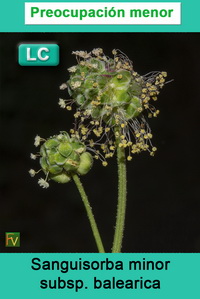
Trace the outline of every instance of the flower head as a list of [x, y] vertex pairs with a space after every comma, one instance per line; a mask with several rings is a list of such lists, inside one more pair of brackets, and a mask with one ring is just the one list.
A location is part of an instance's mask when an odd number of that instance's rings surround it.
[[[80, 141], [77, 137], [70, 137], [68, 133], [61, 131], [60, 134], [52, 136], [46, 140], [41, 138], [44, 142], [40, 148], [40, 163], [41, 169], [44, 173], [46, 175], [46, 179], [39, 179], [38, 184], [44, 188], [47, 188], [49, 185], [47, 180], [53, 180], [59, 183], [66, 183], [71, 180], [71, 176], [75, 173], [81, 175], [85, 175], [91, 169], [93, 162], [92, 157], [90, 153], [86, 151], [86, 147], [84, 143]], [[34, 176], [36, 173], [32, 168], [29, 172], [31, 176]]]
[[[87, 142], [92, 135], [95, 140], [94, 145], [100, 146], [100, 150], [104, 158], [112, 157], [117, 146], [127, 148], [129, 152], [128, 160], [131, 161], [131, 155], [143, 151], [148, 151], [153, 155], [153, 147], [151, 142], [152, 134], [146, 118], [156, 117], [159, 113], [151, 103], [152, 101], [156, 101], [159, 94], [160, 90], [164, 85], [167, 72], [151, 72], [142, 76], [135, 72], [131, 61], [126, 55], [118, 50], [113, 50], [113, 58], [106, 57], [101, 48], [92, 50], [90, 53], [83, 51], [77, 51], [73, 52], [77, 57], [76, 71], [71, 74], [67, 82], [69, 95], [73, 98], [71, 104], [75, 102], [77, 106], [77, 110], [75, 114], [76, 124], [74, 129], [75, 135], [79, 136], [81, 140]], [[97, 156], [100, 156], [97, 151]]]

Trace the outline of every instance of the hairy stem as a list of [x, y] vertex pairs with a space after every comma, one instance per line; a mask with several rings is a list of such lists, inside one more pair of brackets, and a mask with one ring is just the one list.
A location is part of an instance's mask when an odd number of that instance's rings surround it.
[[125, 150], [123, 147], [119, 147], [119, 143], [117, 141], [117, 153], [118, 173], [118, 203], [116, 221], [115, 231], [113, 244], [112, 251], [114, 253], [119, 253], [121, 252], [123, 236], [124, 229], [125, 223], [126, 201], [126, 192], [127, 194], [126, 187], [127, 182], [126, 177], [126, 161]]
[[82, 184], [78, 176], [79, 175], [74, 174], [72, 177], [78, 189], [85, 207], [89, 220], [91, 227], [96, 243], [99, 253], [105, 253], [104, 247], [100, 236], [99, 232], [94, 216], [92, 212], [92, 209], [88, 200], [88, 198], [85, 192]]

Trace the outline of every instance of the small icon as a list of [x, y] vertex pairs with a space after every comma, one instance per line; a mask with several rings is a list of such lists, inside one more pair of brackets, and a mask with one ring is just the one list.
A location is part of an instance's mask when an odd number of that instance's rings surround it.
[[20, 247], [20, 232], [6, 232], [5, 235], [5, 247]]
[[20, 44], [18, 48], [18, 61], [21, 66], [57, 66], [59, 63], [59, 46], [56, 44]]

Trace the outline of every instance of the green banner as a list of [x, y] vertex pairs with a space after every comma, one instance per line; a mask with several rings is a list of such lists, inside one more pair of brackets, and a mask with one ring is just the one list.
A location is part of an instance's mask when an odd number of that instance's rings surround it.
[[199, 280], [200, 272], [199, 268], [200, 260], [200, 254], [127, 254], [83, 254], [45, 253], [13, 254], [0, 254], [1, 274], [1, 293], [9, 299], [15, 296], [25, 299], [28, 295], [29, 298], [87, 298], [91, 297], [100, 298], [108, 298], [112, 297], [119, 298], [126, 295], [126, 298], [146, 299], [161, 298], [166, 299], [179, 297], [183, 299], [191, 298], [199, 298], [200, 294], [199, 285]]

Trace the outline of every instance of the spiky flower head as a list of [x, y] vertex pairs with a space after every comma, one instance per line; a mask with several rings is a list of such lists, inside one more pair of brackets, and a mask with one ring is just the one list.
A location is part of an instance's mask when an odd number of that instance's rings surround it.
[[[142, 76], [133, 70], [133, 65], [127, 56], [118, 50], [113, 50], [113, 58], [105, 56], [102, 49], [95, 49], [88, 53], [85, 51], [76, 51], [72, 53], [76, 55], [78, 64], [69, 69], [70, 77], [66, 83], [68, 87], [69, 96], [73, 99], [66, 101], [66, 109], [71, 110], [71, 104], [75, 102], [78, 107], [74, 116], [77, 120], [76, 133], [79, 137], [86, 139], [92, 133], [101, 140], [106, 139], [103, 144], [104, 148], [104, 153], [108, 157], [111, 152], [108, 149], [109, 145], [116, 146], [109, 141], [119, 139], [118, 145], [122, 147], [129, 147], [130, 154], [139, 152], [143, 150], [148, 150], [153, 155], [155, 151], [152, 150], [151, 140], [152, 136], [150, 128], [143, 113], [146, 109], [148, 118], [156, 117], [159, 113], [149, 101], [156, 101], [160, 90], [164, 85], [167, 72], [152, 72]], [[86, 129], [88, 133], [82, 134]], [[131, 160], [129, 156], [128, 160]]]
[[[72, 174], [84, 175], [88, 173], [91, 168], [93, 163], [93, 159], [90, 153], [86, 151], [86, 146], [76, 138], [71, 138], [68, 133], [63, 131], [59, 134], [51, 137], [47, 140], [43, 139], [44, 141], [40, 148], [40, 163], [42, 171], [46, 174], [46, 179], [39, 179], [38, 184], [44, 188], [47, 188], [49, 185], [46, 180], [53, 180], [59, 183], [66, 183], [70, 181]], [[31, 170], [30, 174], [32, 175], [33, 171]]]

